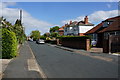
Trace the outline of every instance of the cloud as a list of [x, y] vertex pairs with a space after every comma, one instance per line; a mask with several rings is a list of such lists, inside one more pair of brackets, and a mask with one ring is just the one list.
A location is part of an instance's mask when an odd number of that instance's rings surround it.
[[[91, 13], [93, 14], [88, 15], [89, 19], [89, 21], [93, 23], [97, 23], [102, 21], [108, 18], [118, 16], [118, 10], [112, 10], [110, 11], [98, 11]], [[86, 15], [82, 16], [80, 16], [74, 19], [64, 20], [61, 22], [64, 24], [69, 23], [70, 20], [75, 21], [79, 21], [83, 20]]]
[[[42, 34], [46, 32], [48, 32], [50, 27], [53, 26], [53, 25], [47, 22], [33, 18], [27, 11], [23, 10], [22, 9], [23, 15], [22, 21], [24, 28], [25, 26], [25, 31], [27, 35], [33, 30], [40, 30], [40, 31]], [[0, 16], [2, 16], [12, 23], [15, 23], [16, 19], [19, 19], [19, 9], [15, 8], [9, 8], [6, 6], [12, 6], [17, 4], [15, 3], [10, 3], [12, 2], [8, 3], [0, 3], [0, 9], [1, 7], [0, 12], [3, 12], [1, 13], [0, 14]]]

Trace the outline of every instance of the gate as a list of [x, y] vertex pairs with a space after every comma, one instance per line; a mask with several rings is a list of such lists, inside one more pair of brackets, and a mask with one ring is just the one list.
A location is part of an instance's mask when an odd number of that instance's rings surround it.
[[120, 52], [120, 35], [110, 35], [109, 38], [109, 52], [113, 53], [117, 53]]

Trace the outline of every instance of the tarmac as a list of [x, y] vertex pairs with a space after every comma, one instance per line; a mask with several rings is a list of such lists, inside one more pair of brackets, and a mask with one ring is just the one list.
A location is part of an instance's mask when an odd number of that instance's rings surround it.
[[[33, 53], [32, 52], [31, 48], [30, 48], [28, 43], [26, 42], [20, 47], [19, 56], [15, 57], [17, 58], [11, 59], [0, 59], [0, 79], [5, 80], [3, 79], [10, 78], [19, 78], [23, 80], [23, 78], [26, 79], [31, 79], [29, 78], [34, 79], [32, 78], [36, 79], [45, 78], [47, 77], [43, 74], [45, 73], [42, 73], [42, 70], [38, 64]], [[78, 54], [80, 54], [94, 58], [95, 58], [107, 61], [118, 63], [119, 59], [118, 60], [119, 56], [120, 55], [116, 55], [108, 54], [100, 52], [101, 53], [87, 51], [83, 50], [70, 48], [51, 44], [46, 44], [50, 46], [51, 46], [65, 50], [77, 53]]]
[[65, 50], [77, 53], [78, 54], [80, 54], [94, 58], [102, 60], [107, 61], [118, 63], [119, 61], [119, 57], [120, 55], [111, 54], [107, 53], [103, 53], [101, 49], [98, 49], [101, 51], [90, 51], [92, 50], [87, 51], [82, 49], [77, 49], [66, 47], [59, 45], [51, 44], [47, 44], [50, 46], [51, 46]]
[[31, 80], [29, 79], [34, 80], [34, 79], [36, 80], [36, 79], [40, 80], [38, 79], [42, 78], [40, 72], [40, 68], [35, 58], [35, 57], [32, 52], [30, 48], [28, 43], [26, 42], [22, 45], [21, 45], [19, 53], [19, 56], [15, 57], [17, 58], [12, 59], [0, 60], [2, 61], [1, 65], [2, 63], [2, 67], [0, 71], [1, 71], [1, 76], [2, 80], [7, 79], [14, 79], [12, 80], [17, 79], [18, 79], [25, 80], [23, 79], [27, 80], [25, 79]]

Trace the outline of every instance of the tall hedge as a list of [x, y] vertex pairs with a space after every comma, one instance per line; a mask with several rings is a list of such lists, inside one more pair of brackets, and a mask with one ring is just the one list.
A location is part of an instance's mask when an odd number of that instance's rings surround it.
[[2, 57], [2, 29], [0, 29], [0, 60]]
[[16, 36], [14, 32], [10, 31], [7, 29], [3, 28], [2, 31], [2, 58], [5, 59], [3, 58], [8, 59], [13, 58], [17, 56], [17, 40]]

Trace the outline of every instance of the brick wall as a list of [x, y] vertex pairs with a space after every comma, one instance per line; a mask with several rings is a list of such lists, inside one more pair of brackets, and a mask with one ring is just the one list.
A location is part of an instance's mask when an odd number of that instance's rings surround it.
[[59, 40], [57, 40], [57, 44], [61, 44], [63, 46], [73, 48], [80, 49], [89, 50], [90, 48], [90, 39], [76, 39], [76, 38], [73, 40], [64, 40], [66, 39], [62, 40], [57, 39]]

